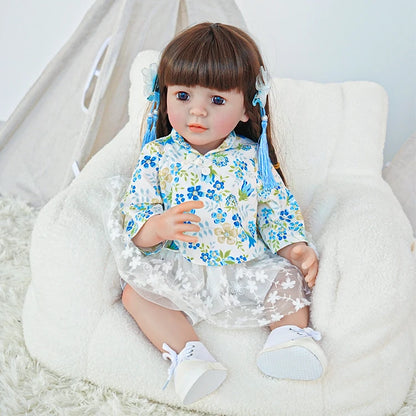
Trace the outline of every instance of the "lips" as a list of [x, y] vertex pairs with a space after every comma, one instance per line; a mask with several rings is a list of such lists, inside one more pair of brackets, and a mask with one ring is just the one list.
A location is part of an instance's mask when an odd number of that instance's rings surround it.
[[197, 133], [201, 133], [206, 131], [207, 129], [207, 128], [199, 124], [195, 123], [192, 123], [188, 125], [189, 130], [192, 132]]

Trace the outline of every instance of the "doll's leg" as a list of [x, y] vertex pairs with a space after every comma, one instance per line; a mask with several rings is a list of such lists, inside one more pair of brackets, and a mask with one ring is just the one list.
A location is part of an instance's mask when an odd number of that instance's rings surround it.
[[279, 327], [287, 325], [294, 325], [300, 328], [305, 328], [308, 326], [309, 318], [309, 308], [310, 307], [306, 306], [295, 312], [289, 315], [284, 316], [281, 320], [274, 322], [269, 325], [270, 329], [272, 330]]
[[300, 328], [304, 328], [308, 326], [309, 318], [309, 309], [306, 291], [311, 292], [304, 281], [304, 277], [298, 268], [287, 261], [282, 259], [281, 264], [281, 268], [277, 271], [276, 276], [265, 298], [264, 303], [265, 308], [269, 317], [273, 319], [274, 315], [280, 318], [270, 324], [270, 330], [287, 325], [295, 325]]
[[165, 384], [167, 385], [172, 376], [174, 377], [175, 389], [184, 404], [190, 404], [202, 398], [216, 390], [224, 381], [227, 375], [225, 367], [216, 360], [199, 340], [192, 326], [182, 312], [168, 309], [147, 300], [138, 294], [127, 284], [123, 292], [122, 301], [125, 308], [132, 316], [142, 331], [152, 343], [156, 347], [162, 352], [164, 357], [171, 359], [171, 366], [169, 370], [169, 376]]
[[147, 300], [134, 291], [131, 286], [127, 284], [123, 291], [122, 302], [124, 306], [134, 319], [144, 334], [152, 343], [157, 348], [162, 352], [163, 350], [162, 346], [164, 342], [177, 352], [182, 351], [188, 341], [200, 341], [192, 326], [184, 314], [180, 311], [168, 309]]
[[309, 315], [309, 307], [305, 305], [306, 301], [304, 278], [300, 271], [295, 266], [286, 263], [278, 273], [269, 292], [266, 297], [264, 306], [272, 316], [276, 315], [282, 318], [269, 324], [271, 331], [264, 346], [257, 359], [257, 364], [260, 370], [267, 375], [281, 379], [313, 380], [322, 376], [326, 367], [326, 356], [317, 342], [320, 338], [320, 334], [308, 327]]

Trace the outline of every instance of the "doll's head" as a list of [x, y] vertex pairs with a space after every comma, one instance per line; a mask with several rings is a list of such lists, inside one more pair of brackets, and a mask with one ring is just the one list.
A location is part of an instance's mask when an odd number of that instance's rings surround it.
[[[182, 32], [173, 39], [165, 48], [161, 57], [158, 70], [158, 78], [160, 97], [159, 117], [157, 122], [156, 131], [157, 137], [167, 136], [171, 131], [172, 127], [169, 121], [166, 109], [166, 100], [167, 86], [174, 85], [194, 86], [196, 85], [221, 91], [236, 89], [243, 93], [246, 113], [249, 118], [247, 122], [239, 122], [235, 128], [236, 133], [247, 137], [257, 142], [261, 132], [261, 117], [259, 107], [251, 104], [256, 93], [256, 78], [264, 64], [258, 48], [254, 41], [243, 31], [233, 26], [216, 23], [201, 23]], [[269, 151], [272, 162], [276, 162], [275, 154], [269, 139]], [[267, 102], [264, 110], [269, 113]], [[270, 137], [270, 125], [268, 125], [268, 137]]]

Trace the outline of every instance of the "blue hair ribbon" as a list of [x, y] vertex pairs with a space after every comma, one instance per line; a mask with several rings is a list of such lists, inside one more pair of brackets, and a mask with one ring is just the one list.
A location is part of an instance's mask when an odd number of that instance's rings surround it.
[[144, 79], [144, 93], [147, 98], [147, 100], [151, 102], [150, 109], [147, 119], [147, 128], [142, 141], [142, 148], [148, 143], [156, 139], [156, 126], [158, 118], [159, 107], [160, 101], [160, 96], [158, 80], [157, 73], [157, 65], [154, 63], [152, 63], [149, 68], [144, 68], [142, 72]]
[[256, 79], [256, 86], [257, 92], [254, 97], [252, 103], [253, 106], [259, 105], [261, 118], [261, 134], [258, 143], [258, 158], [259, 170], [264, 186], [269, 189], [277, 187], [279, 185], [273, 175], [273, 166], [270, 159], [269, 153], [267, 133], [268, 117], [265, 110], [265, 106], [267, 101], [267, 96], [270, 89], [270, 79], [269, 75], [265, 69], [261, 67]]

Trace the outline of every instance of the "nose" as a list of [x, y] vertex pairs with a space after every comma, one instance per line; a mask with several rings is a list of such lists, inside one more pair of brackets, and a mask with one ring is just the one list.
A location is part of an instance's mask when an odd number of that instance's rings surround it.
[[207, 115], [207, 111], [205, 107], [202, 103], [195, 102], [191, 107], [190, 110], [190, 114], [197, 117], [206, 117]]

